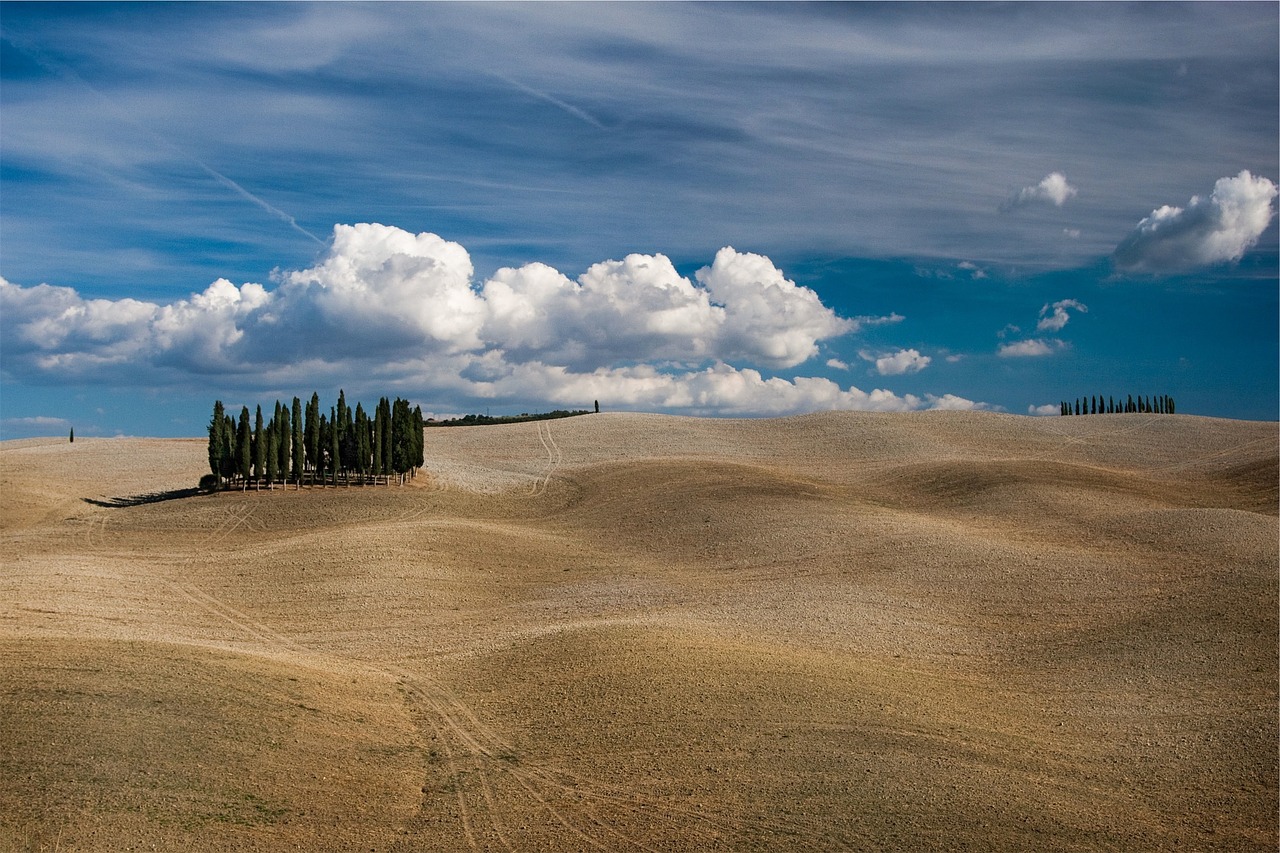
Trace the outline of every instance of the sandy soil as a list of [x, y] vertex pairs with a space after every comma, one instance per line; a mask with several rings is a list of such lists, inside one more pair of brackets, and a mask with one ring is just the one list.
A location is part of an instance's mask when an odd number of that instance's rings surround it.
[[204, 469], [204, 441], [128, 439], [0, 442], [0, 848], [20, 850], [1124, 850], [1276, 850], [1277, 840], [1278, 425], [1144, 414], [1037, 419], [976, 413], [840, 414], [752, 422], [612, 414], [519, 425], [428, 430], [428, 470], [408, 486], [186, 495]]

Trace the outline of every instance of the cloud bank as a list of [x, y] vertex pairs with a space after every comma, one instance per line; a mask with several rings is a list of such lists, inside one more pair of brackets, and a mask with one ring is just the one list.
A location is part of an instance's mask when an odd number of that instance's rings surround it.
[[[204, 291], [167, 305], [129, 299], [84, 299], [74, 289], [43, 284], [28, 288], [0, 279], [0, 337], [5, 375], [40, 381], [152, 384], [231, 381], [266, 387], [352, 382], [353, 378], [451, 400], [531, 400], [569, 406], [600, 398], [613, 406], [730, 414], [776, 414], [822, 408], [891, 410], [978, 405], [951, 395], [922, 397], [842, 387], [824, 377], [770, 377], [761, 372], [794, 369], [818, 355], [821, 342], [900, 317], [845, 319], [823, 304], [816, 293], [787, 279], [769, 258], [725, 247], [690, 280], [663, 254], [635, 254], [594, 264], [574, 280], [544, 263], [504, 268], [477, 284], [470, 255], [463, 246], [434, 235], [369, 223], [334, 226], [332, 244], [314, 266], [278, 275], [275, 287], [217, 279]], [[876, 364], [882, 375], [919, 371], [930, 359], [906, 349]]]
[[1218, 179], [1209, 198], [1193, 196], [1185, 208], [1164, 205], [1139, 222], [1134, 231], [1116, 248], [1112, 260], [1121, 271], [1144, 273], [1173, 273], [1222, 262], [1237, 261], [1253, 246], [1269, 224], [1273, 215], [1272, 202], [1278, 190], [1271, 180], [1243, 170], [1237, 176]]

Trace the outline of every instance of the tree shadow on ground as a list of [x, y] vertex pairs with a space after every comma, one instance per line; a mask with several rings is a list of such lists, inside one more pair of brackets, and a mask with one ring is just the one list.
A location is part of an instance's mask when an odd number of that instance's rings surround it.
[[102, 498], [82, 498], [84, 502], [100, 507], [117, 508], [134, 507], [142, 505], [192, 497], [205, 493], [197, 488], [187, 488], [174, 490], [141, 494], [137, 495]]

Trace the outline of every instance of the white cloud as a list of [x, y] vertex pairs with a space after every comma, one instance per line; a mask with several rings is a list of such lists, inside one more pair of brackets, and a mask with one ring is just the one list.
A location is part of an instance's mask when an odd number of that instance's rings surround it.
[[1065, 176], [1060, 172], [1052, 172], [1035, 185], [1022, 188], [1004, 204], [1006, 210], [1036, 204], [1049, 204], [1060, 207], [1077, 194], [1077, 189], [1069, 184]]
[[1056, 302], [1051, 305], [1047, 304], [1043, 306], [1040, 312], [1040, 319], [1037, 326], [1038, 331], [1059, 331], [1069, 322], [1068, 308], [1086, 314], [1088, 310], [1085, 305], [1074, 299], [1067, 299]]
[[5, 426], [15, 427], [38, 428], [63, 427], [68, 426], [70, 422], [66, 418], [43, 416], [5, 418], [2, 422]]
[[817, 294], [786, 279], [767, 257], [749, 253], [740, 253], [728, 246], [718, 251], [711, 267], [700, 269], [696, 274], [697, 281], [706, 287], [712, 299], [725, 307], [721, 351], [724, 357], [744, 357], [776, 367], [795, 366], [816, 354], [818, 340], [843, 334], [853, 330], [854, 322], [840, 318], [822, 304]]
[[1031, 405], [1028, 408], [1028, 414], [1034, 416], [1056, 416], [1061, 414], [1060, 407], [1055, 404], [1046, 404], [1041, 406]]
[[899, 375], [918, 372], [928, 366], [932, 359], [928, 356], [924, 356], [914, 349], [903, 349], [891, 354], [877, 355], [865, 351], [860, 353], [860, 357], [875, 364], [877, 372], [881, 375]]
[[1237, 261], [1255, 243], [1270, 222], [1273, 215], [1272, 201], [1277, 195], [1277, 187], [1268, 178], [1252, 176], [1246, 169], [1234, 177], [1219, 178], [1209, 198], [1193, 196], [1185, 208], [1164, 205], [1139, 222], [1135, 229], [1115, 250], [1112, 261], [1123, 271], [1149, 273], [1174, 272], [1226, 261]]
[[1029, 339], [1000, 346], [998, 352], [999, 357], [1040, 357], [1050, 355], [1066, 346], [1062, 341], [1054, 339]]
[[827, 360], [826, 365], [831, 368], [841, 370], [849, 370], [849, 364], [837, 358], [831, 358]]
[[[580, 405], [584, 399], [609, 399], [614, 406], [727, 414], [774, 414], [824, 408], [904, 410], [951, 404], [963, 398], [899, 396], [890, 391], [844, 388], [826, 378], [763, 376], [757, 368], [792, 369], [817, 354], [821, 341], [870, 325], [899, 322], [902, 316], [841, 319], [811, 290], [788, 280], [767, 257], [724, 248], [692, 280], [680, 275], [666, 256], [634, 254], [593, 265], [575, 280], [542, 263], [499, 270], [484, 283], [475, 284], [470, 256], [463, 247], [432, 234], [414, 234], [380, 224], [336, 225], [332, 245], [312, 268], [280, 274], [276, 288], [217, 279], [203, 291], [166, 305], [134, 300], [85, 300], [73, 289], [43, 285], [27, 288], [0, 279], [0, 337], [5, 375], [48, 381], [106, 382], [160, 386], [218, 377], [275, 388], [366, 383], [391, 392], [411, 388], [444, 401], [508, 398]], [[878, 358], [882, 375], [919, 371], [930, 362], [913, 349]], [[828, 365], [847, 370], [847, 364], [833, 358]]]

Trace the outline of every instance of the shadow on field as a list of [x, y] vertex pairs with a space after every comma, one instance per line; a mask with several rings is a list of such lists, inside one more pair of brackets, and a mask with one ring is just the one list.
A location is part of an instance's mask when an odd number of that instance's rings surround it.
[[181, 489], [128, 496], [122, 496], [100, 499], [88, 497], [81, 499], [85, 502], [96, 506], [112, 508], [124, 508], [192, 497], [204, 493], [198, 488]]

